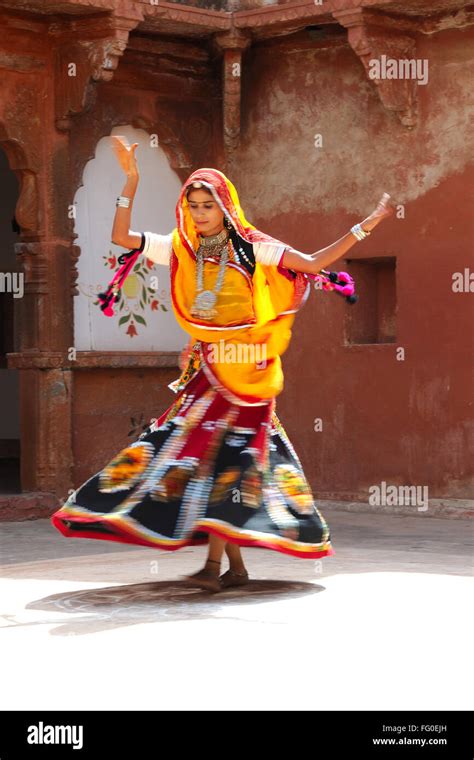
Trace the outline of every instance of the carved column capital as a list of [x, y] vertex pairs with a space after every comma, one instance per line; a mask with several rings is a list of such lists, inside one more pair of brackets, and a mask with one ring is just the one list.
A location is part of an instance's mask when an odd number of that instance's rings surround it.
[[232, 50], [243, 51], [251, 45], [251, 35], [233, 27], [231, 30], [223, 32], [219, 32], [213, 35], [213, 41], [215, 52], [224, 52], [228, 50]]
[[44, 294], [49, 293], [50, 289], [49, 275], [50, 267], [49, 247], [40, 242], [26, 241], [15, 242], [15, 253], [25, 277], [25, 292], [28, 294]]

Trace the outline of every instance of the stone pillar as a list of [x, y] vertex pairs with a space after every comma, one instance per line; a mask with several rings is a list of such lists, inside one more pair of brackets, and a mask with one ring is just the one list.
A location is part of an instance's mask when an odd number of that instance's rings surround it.
[[18, 306], [18, 318], [20, 322], [20, 342], [18, 353], [8, 354], [8, 367], [20, 369], [21, 463], [21, 485], [23, 491], [51, 492], [62, 500], [73, 487], [72, 408], [73, 367], [69, 354], [74, 345], [73, 299], [76, 289], [78, 247], [74, 245], [73, 220], [69, 212], [74, 192], [69, 148], [75, 115], [87, 108], [90, 100], [87, 96], [91, 81], [110, 81], [127, 44], [129, 34], [143, 18], [142, 11], [131, 4], [126, 15], [119, 9], [104, 17], [77, 18], [72, 22], [64, 18], [53, 20], [48, 28], [55, 80], [38, 76], [36, 88], [27, 88], [19, 94], [11, 88], [11, 102], [0, 104], [0, 135], [6, 142], [6, 150], [12, 169], [19, 170], [21, 189], [15, 215], [21, 230], [20, 242], [15, 245], [24, 276], [24, 296]]
[[[21, 423], [21, 482], [23, 491], [44, 492], [52, 492], [61, 498], [67, 496], [68, 489], [72, 488], [72, 440], [71, 393], [72, 375], [71, 370], [59, 369], [40, 369], [34, 366], [34, 359], [31, 367], [20, 372]], [[22, 362], [27, 363], [25, 355]]]
[[233, 30], [228, 33], [220, 33], [214, 36], [215, 49], [221, 52], [223, 58], [222, 67], [223, 105], [223, 137], [226, 171], [232, 178], [235, 185], [239, 180], [237, 173], [237, 162], [236, 158], [240, 142], [241, 112], [241, 81], [243, 52], [250, 44], [250, 39], [248, 35]]
[[16, 244], [16, 252], [21, 262], [25, 279], [23, 300], [19, 303], [18, 314], [21, 327], [19, 353], [9, 355], [8, 365], [20, 369], [21, 476], [22, 491], [51, 492], [63, 498], [73, 486], [72, 479], [73, 456], [72, 445], [72, 373], [68, 356], [69, 349], [73, 346], [73, 329], [72, 272], [79, 248], [56, 241], [41, 242], [24, 241]]

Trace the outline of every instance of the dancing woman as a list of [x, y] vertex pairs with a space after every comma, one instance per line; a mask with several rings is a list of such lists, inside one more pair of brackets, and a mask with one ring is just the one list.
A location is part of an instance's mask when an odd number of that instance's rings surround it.
[[[316, 506], [299, 459], [275, 411], [276, 398], [283, 388], [281, 356], [289, 344], [294, 317], [309, 294], [310, 280], [367, 235], [394, 210], [385, 192], [374, 211], [337, 241], [313, 254], [305, 254], [256, 229], [245, 217], [234, 185], [221, 171], [209, 168], [198, 169], [184, 182], [176, 207], [176, 226], [170, 234], [130, 231], [131, 209], [139, 178], [134, 143], [130, 149], [123, 138], [113, 137], [114, 151], [128, 178], [117, 203], [111, 241], [151, 260], [170, 267], [172, 306], [177, 321], [191, 338], [181, 357], [181, 376], [168, 386], [177, 394], [173, 403], [158, 419], [153, 419], [138, 439], [119, 452], [105, 467], [80, 486], [51, 518], [54, 526], [66, 536], [112, 540], [174, 551], [190, 545], [208, 544], [208, 554], [204, 567], [186, 579], [193, 586], [213, 592], [249, 582], [240, 546], [262, 547], [302, 558], [318, 558], [334, 554], [327, 523]], [[111, 316], [110, 295], [117, 300], [119, 287], [116, 282], [102, 307]], [[221, 576], [220, 571], [224, 551], [229, 559], [229, 569]]]

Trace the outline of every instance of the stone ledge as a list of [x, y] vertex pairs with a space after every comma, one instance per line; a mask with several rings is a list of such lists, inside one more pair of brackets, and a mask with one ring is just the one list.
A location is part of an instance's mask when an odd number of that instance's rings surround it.
[[452, 519], [474, 519], [474, 500], [464, 499], [428, 499], [428, 509], [420, 512], [416, 506], [400, 505], [385, 505], [381, 506], [371, 505], [367, 502], [327, 500], [318, 498], [317, 494], [313, 491], [316, 505], [323, 515], [332, 511], [339, 511], [393, 516], [398, 515], [402, 516], [443, 518]]
[[70, 370], [112, 368], [136, 369], [147, 368], [153, 369], [160, 368], [179, 368], [180, 351], [135, 352], [131, 351], [77, 351], [75, 360], [71, 360], [62, 352], [37, 352], [12, 353], [7, 354], [8, 369], [61, 369]]
[[54, 493], [44, 492], [27, 492], [16, 494], [0, 494], [0, 522], [33, 520], [44, 518], [49, 518], [53, 513], [57, 509], [61, 506], [61, 501]]
[[91, 351], [78, 351], [76, 362], [71, 362], [72, 367], [77, 366], [78, 369], [101, 368], [179, 368], [179, 363], [180, 351], [136, 352], [127, 352], [101, 351], [100, 353]]

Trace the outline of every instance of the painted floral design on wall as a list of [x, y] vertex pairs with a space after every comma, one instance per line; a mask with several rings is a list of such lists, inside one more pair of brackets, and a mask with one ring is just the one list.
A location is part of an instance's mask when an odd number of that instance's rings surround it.
[[[149, 285], [150, 274], [154, 267], [154, 262], [144, 256], [140, 256], [119, 292], [119, 299], [114, 305], [114, 309], [119, 318], [118, 325], [132, 338], [138, 334], [138, 325], [148, 326], [145, 316], [148, 307], [153, 311], [161, 310], [167, 312], [168, 308], [163, 301], [167, 300], [167, 294], [164, 288], [158, 297], [158, 291]], [[109, 255], [103, 256], [105, 266], [114, 273], [119, 269], [117, 256], [109, 250]], [[100, 301], [96, 300], [93, 305], [100, 306]]]

